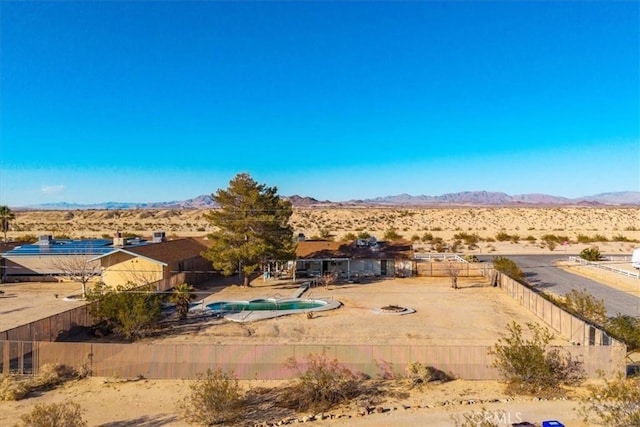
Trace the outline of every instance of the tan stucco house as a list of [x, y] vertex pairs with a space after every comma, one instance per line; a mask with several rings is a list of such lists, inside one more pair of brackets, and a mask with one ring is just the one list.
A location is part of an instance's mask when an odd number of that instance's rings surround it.
[[141, 285], [152, 283], [163, 279], [167, 279], [181, 272], [212, 272], [212, 263], [204, 258], [202, 254], [207, 248], [203, 241], [191, 238], [175, 239], [146, 245], [133, 247], [123, 246], [96, 258], [100, 262], [102, 269], [102, 281], [108, 286], [113, 287], [130, 283]]

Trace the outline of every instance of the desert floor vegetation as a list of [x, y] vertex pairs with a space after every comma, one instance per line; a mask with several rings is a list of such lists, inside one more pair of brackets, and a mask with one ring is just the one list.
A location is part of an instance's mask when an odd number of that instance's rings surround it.
[[[440, 241], [449, 246], [460, 240], [458, 250], [468, 252], [491, 252], [493, 242], [506, 242], [519, 247], [544, 248], [551, 250], [562, 250], [565, 241], [584, 249], [592, 243], [609, 243], [615, 251], [627, 251], [640, 244], [640, 210], [636, 207], [445, 207], [423, 208], [372, 208], [294, 208], [290, 223], [295, 234], [302, 233], [309, 238], [314, 237], [341, 240], [346, 236], [366, 233], [382, 239], [385, 233], [392, 231], [396, 236], [422, 244], [425, 250], [431, 250]], [[35, 239], [40, 233], [74, 238], [91, 237], [111, 238], [115, 229], [142, 237], [149, 236], [153, 230], [164, 230], [169, 237], [203, 237], [214, 230], [207, 219], [208, 209], [176, 210], [133, 209], [127, 210], [48, 211], [15, 211], [7, 237], [11, 239]]]

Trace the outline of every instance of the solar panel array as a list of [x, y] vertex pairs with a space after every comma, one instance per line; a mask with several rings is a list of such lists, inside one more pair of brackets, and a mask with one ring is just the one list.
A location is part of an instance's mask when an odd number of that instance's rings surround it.
[[[61, 239], [59, 240], [52, 240], [47, 244], [27, 244], [16, 247], [9, 251], [1, 254], [6, 257], [17, 256], [48, 255], [102, 255], [110, 252], [116, 250], [111, 239], [85, 239], [79, 240]], [[145, 241], [135, 240], [127, 243], [128, 247], [137, 246], [148, 243]]]

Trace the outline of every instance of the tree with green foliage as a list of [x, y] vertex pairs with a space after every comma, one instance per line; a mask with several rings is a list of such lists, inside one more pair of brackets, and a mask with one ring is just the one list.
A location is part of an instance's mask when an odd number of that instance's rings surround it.
[[136, 339], [144, 336], [156, 326], [161, 318], [162, 298], [155, 290], [148, 286], [141, 287], [128, 283], [127, 285], [110, 288], [101, 284], [88, 292], [87, 299], [91, 302], [89, 310], [97, 325], [104, 326], [107, 331], [111, 331], [121, 335], [126, 339]]
[[580, 291], [573, 289], [564, 296], [564, 305], [570, 312], [575, 314], [581, 318], [592, 322], [598, 325], [604, 325], [607, 319], [605, 305], [603, 299], [597, 299], [590, 294], [586, 289]]
[[174, 287], [169, 297], [169, 301], [176, 304], [176, 308], [179, 319], [183, 320], [187, 318], [187, 314], [189, 310], [191, 301], [196, 297], [193, 293], [194, 289], [190, 284], [184, 283]]
[[580, 253], [580, 257], [588, 261], [599, 261], [602, 257], [602, 256], [598, 247], [596, 246], [591, 246], [593, 247], [583, 249]]
[[219, 206], [204, 216], [217, 229], [207, 236], [212, 243], [210, 247], [203, 255], [213, 263], [214, 268], [221, 270], [225, 275], [232, 275], [236, 270], [243, 274], [243, 286], [249, 286], [252, 274], [269, 260], [288, 260], [294, 257], [293, 231], [289, 221], [293, 211], [291, 202], [280, 198], [277, 193], [277, 188], [259, 184], [251, 178], [249, 174], [241, 173], [232, 179], [227, 190], [219, 189], [212, 197]]
[[527, 323], [530, 338], [525, 338], [521, 326], [514, 321], [507, 326], [508, 335], [499, 339], [489, 353], [495, 357], [493, 364], [498, 370], [502, 377], [506, 380], [511, 391], [529, 393], [543, 392], [548, 393], [558, 392], [560, 385], [575, 385], [581, 383], [584, 378], [584, 370], [581, 362], [575, 359], [568, 353], [563, 353], [560, 348], [550, 346], [551, 342], [555, 337], [549, 330], [533, 323]]
[[10, 223], [12, 221], [15, 219], [15, 215], [7, 205], [0, 205], [0, 225], [2, 229], [3, 233], [3, 241], [6, 242], [7, 240], [6, 234], [9, 229]]
[[627, 315], [618, 314], [617, 316], [608, 319], [605, 325], [606, 332], [626, 344], [629, 352], [640, 350], [640, 317]]
[[518, 280], [523, 280], [524, 274], [520, 269], [515, 262], [505, 257], [499, 256], [493, 259], [493, 265], [495, 269], [505, 274], [513, 279]]

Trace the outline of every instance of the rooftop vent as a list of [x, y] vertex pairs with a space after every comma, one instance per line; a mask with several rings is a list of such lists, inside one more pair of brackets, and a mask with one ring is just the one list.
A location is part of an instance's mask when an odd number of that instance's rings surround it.
[[305, 241], [306, 238], [304, 234], [303, 233], [299, 233], [297, 237], [297, 240], [300, 241]]
[[118, 230], [116, 230], [114, 234], [113, 242], [113, 246], [116, 247], [121, 247], [126, 245], [126, 240], [122, 235], [122, 233]]
[[52, 244], [53, 243], [53, 239], [52, 235], [40, 235], [38, 239], [38, 245], [43, 246], [48, 246]]
[[152, 243], [158, 243], [166, 241], [166, 235], [164, 231], [154, 231], [152, 235]]

